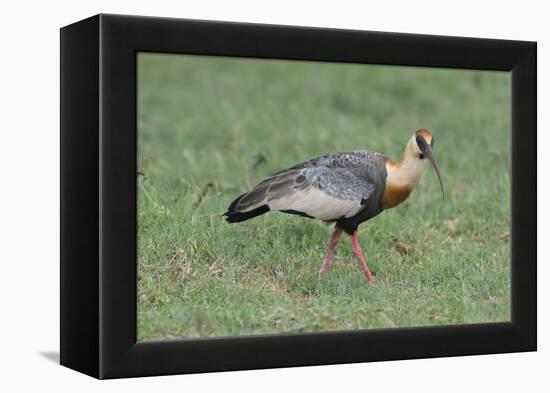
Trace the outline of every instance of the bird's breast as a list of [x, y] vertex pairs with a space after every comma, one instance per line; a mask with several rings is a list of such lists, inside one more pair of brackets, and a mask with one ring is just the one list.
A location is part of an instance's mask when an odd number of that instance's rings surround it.
[[386, 184], [384, 192], [382, 196], [382, 208], [387, 209], [392, 208], [398, 205], [408, 198], [408, 197], [412, 191], [412, 187], [406, 186], [398, 186], [390, 184]]
[[381, 200], [381, 204], [383, 209], [393, 208], [407, 199], [412, 191], [421, 174], [422, 164], [418, 164], [416, 160], [411, 162], [404, 160], [398, 163], [388, 159], [385, 164], [387, 174], [385, 182], [385, 185]]

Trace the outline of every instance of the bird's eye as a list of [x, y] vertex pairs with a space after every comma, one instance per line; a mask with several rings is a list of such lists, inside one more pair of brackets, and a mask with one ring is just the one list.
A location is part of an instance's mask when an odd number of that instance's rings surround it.
[[424, 154], [421, 153], [419, 156], [419, 159], [424, 159]]

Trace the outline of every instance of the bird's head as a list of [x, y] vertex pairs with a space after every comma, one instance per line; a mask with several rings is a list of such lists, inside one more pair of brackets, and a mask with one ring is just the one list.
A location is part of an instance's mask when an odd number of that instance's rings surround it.
[[411, 143], [410, 144], [412, 152], [413, 157], [419, 160], [423, 160], [428, 159], [432, 164], [435, 170], [439, 180], [443, 197], [445, 200], [444, 188], [442, 178], [440, 171], [439, 165], [434, 156], [433, 151], [434, 142], [434, 138], [432, 134], [429, 130], [425, 129], [421, 129], [416, 131], [411, 139]]

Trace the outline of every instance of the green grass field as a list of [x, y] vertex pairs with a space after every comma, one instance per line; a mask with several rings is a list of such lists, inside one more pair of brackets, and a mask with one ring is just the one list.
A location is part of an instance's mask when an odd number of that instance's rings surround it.
[[[146, 340], [324, 331], [505, 321], [510, 319], [509, 240], [510, 214], [510, 75], [506, 73], [452, 70], [142, 54], [138, 61], [138, 191], [138, 340]], [[321, 222], [274, 212], [243, 223], [228, 225], [220, 216], [231, 200], [267, 175], [314, 156], [337, 151], [368, 149], [399, 159], [410, 136], [418, 128], [429, 128], [435, 135], [435, 154], [441, 165], [448, 198], [444, 204], [433, 168], [429, 168], [408, 201], [360, 226], [359, 234], [370, 269], [376, 275], [377, 285], [369, 286], [351, 252], [350, 238], [346, 236], [337, 249], [331, 270], [322, 279], [317, 276], [332, 228]]]

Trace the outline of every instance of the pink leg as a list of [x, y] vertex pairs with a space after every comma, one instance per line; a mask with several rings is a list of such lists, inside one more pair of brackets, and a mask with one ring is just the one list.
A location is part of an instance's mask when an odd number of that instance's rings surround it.
[[329, 269], [334, 251], [335, 248], [338, 243], [339, 240], [342, 233], [342, 229], [336, 227], [331, 237], [328, 248], [327, 253], [323, 261], [323, 263], [320, 270], [319, 269], [319, 274], [322, 275]]
[[352, 236], [352, 250], [354, 254], [359, 262], [362, 270], [369, 283], [374, 283], [374, 278], [368, 268], [363, 256], [363, 252], [358, 240], [357, 229]]

